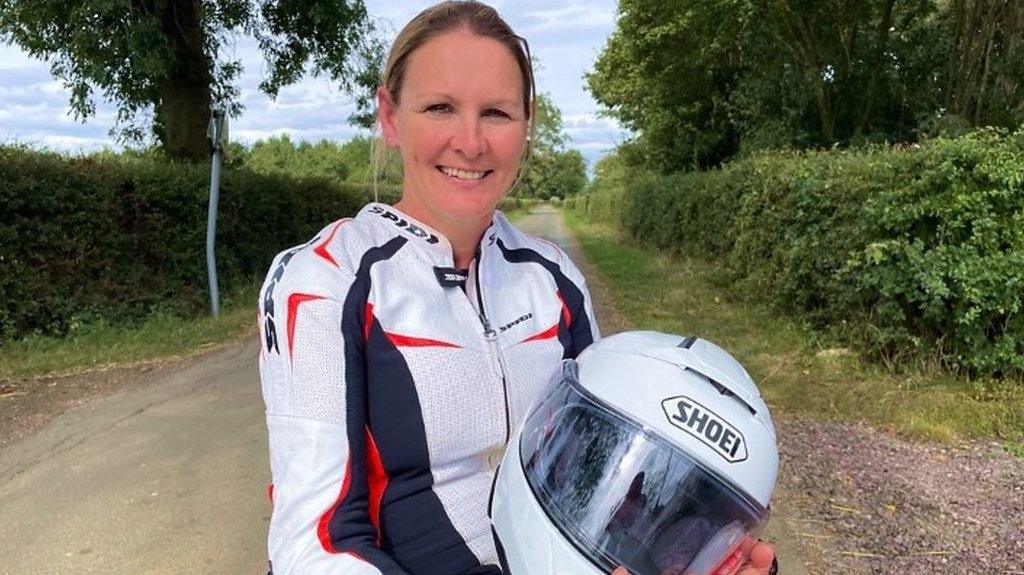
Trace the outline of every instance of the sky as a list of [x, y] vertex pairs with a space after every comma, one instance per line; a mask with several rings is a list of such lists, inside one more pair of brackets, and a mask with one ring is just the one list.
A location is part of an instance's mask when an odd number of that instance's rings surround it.
[[[526, 38], [539, 65], [536, 75], [538, 91], [547, 93], [561, 111], [569, 147], [579, 150], [591, 165], [628, 136], [613, 119], [598, 116], [598, 106], [586, 89], [583, 76], [592, 66], [615, 24], [616, 0], [495, 0], [490, 2], [519, 34]], [[96, 114], [83, 123], [74, 119], [68, 109], [69, 93], [50, 75], [48, 63], [30, 57], [16, 46], [0, 44], [0, 143], [21, 143], [76, 153], [119, 147], [108, 134], [116, 119], [116, 108], [97, 94]], [[361, 132], [346, 122], [354, 107], [352, 98], [334, 87], [330, 81], [309, 76], [283, 90], [274, 101], [257, 89], [266, 68], [255, 42], [240, 38], [233, 47], [232, 57], [240, 59], [245, 69], [238, 82], [244, 113], [230, 122], [230, 139], [248, 144], [273, 135], [287, 134], [294, 140], [317, 141], [323, 139], [343, 141]], [[370, 15], [380, 20], [390, 39], [414, 15], [435, 1], [365, 0]]]

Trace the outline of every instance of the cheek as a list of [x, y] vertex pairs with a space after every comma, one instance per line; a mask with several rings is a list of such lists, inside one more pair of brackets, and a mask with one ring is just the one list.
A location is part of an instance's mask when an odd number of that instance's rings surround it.
[[445, 138], [441, 131], [421, 122], [408, 122], [401, 136], [401, 144], [403, 159], [416, 161], [434, 161], [444, 147]]
[[525, 137], [525, 130], [517, 128], [515, 129], [503, 130], [492, 140], [495, 151], [503, 163], [512, 164], [518, 164], [524, 151], [526, 146]]

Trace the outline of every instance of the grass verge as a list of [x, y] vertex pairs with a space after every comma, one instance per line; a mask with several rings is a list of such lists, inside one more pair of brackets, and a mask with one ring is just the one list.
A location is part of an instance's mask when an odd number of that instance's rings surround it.
[[969, 437], [996, 437], [1005, 439], [1010, 452], [1024, 443], [1024, 386], [1016, 382], [970, 381], [947, 374], [923, 372], [896, 374], [864, 361], [848, 349], [823, 349], [812, 334], [797, 323], [758, 306], [728, 298], [722, 288], [714, 283], [714, 264], [686, 258], [664, 255], [640, 248], [617, 231], [583, 221], [573, 213], [563, 212], [589, 261], [598, 269], [615, 305], [637, 328], [704, 337], [726, 348], [742, 362], [760, 386], [773, 411], [782, 416], [865, 421], [905, 435], [949, 441]]
[[185, 318], [167, 314], [157, 313], [135, 324], [112, 326], [101, 323], [83, 326], [67, 338], [33, 337], [4, 344], [0, 349], [0, 380], [75, 373], [109, 365], [131, 364], [184, 355], [219, 344], [235, 341], [244, 336], [253, 334], [258, 286], [252, 285], [232, 293], [222, 301], [220, 317], [215, 320], [209, 315], [193, 318]]

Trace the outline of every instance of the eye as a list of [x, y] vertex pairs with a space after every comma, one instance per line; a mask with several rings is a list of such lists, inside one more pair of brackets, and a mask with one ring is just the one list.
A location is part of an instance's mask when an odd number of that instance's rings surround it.
[[484, 111], [483, 115], [491, 117], [507, 118], [511, 117], [506, 113], [499, 109], [491, 108]]
[[449, 104], [445, 103], [439, 103], [428, 106], [425, 110], [427, 112], [441, 113], [445, 113], [453, 111], [453, 107]]

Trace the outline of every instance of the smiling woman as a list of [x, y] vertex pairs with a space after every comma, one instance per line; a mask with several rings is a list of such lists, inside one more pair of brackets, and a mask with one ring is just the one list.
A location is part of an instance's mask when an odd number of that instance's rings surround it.
[[385, 142], [400, 149], [404, 167], [403, 196], [397, 208], [440, 229], [453, 244], [456, 267], [468, 267], [483, 229], [490, 225], [496, 205], [515, 181], [525, 148], [530, 112], [523, 90], [524, 78], [512, 52], [502, 43], [464, 28], [432, 38], [408, 57], [403, 90], [393, 93], [383, 86], [378, 93], [380, 120]]
[[466, 268], [483, 229], [488, 226], [497, 203], [514, 185], [529, 151], [527, 133], [533, 134], [535, 82], [527, 42], [515, 34], [492, 8], [472, 3], [447, 3], [425, 11], [412, 20], [395, 41], [378, 95], [378, 111], [383, 138], [388, 147], [399, 148], [404, 164], [403, 198], [396, 208], [440, 227], [452, 242], [457, 265]]
[[268, 542], [273, 573], [462, 575], [501, 574], [488, 514], [494, 473], [513, 430], [536, 400], [550, 393], [563, 359], [573, 358], [599, 337], [588, 290], [580, 272], [559, 247], [516, 230], [495, 207], [515, 183], [527, 150], [534, 105], [533, 74], [526, 45], [492, 8], [475, 1], [449, 1], [424, 10], [403, 29], [394, 43], [377, 99], [383, 140], [403, 156], [402, 199], [392, 207], [373, 202], [355, 217], [330, 224], [309, 242], [282, 252], [271, 265], [260, 302], [261, 349], [260, 368], [269, 437], [273, 511]]

